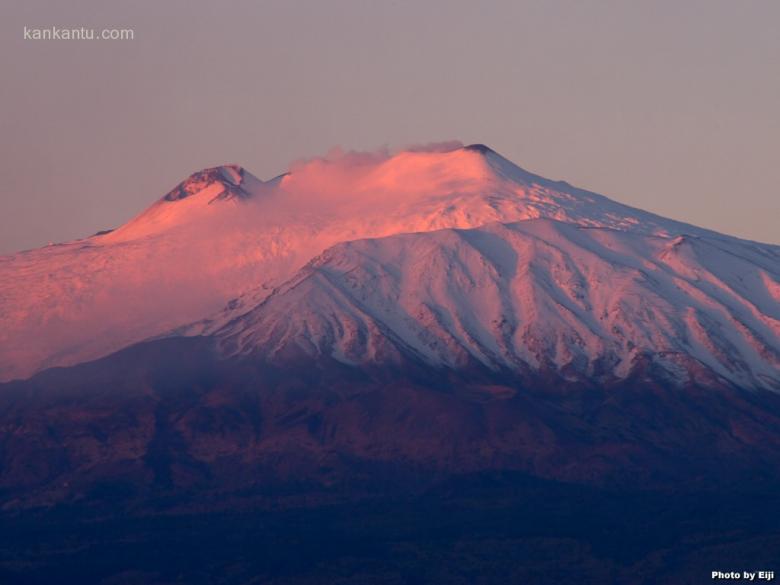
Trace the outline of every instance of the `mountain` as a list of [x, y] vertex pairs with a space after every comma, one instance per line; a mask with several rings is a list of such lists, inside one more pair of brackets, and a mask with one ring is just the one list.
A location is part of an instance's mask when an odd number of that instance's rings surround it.
[[[490, 443], [491, 461], [558, 479], [601, 481], [580, 470], [557, 473], [545, 454], [529, 467], [538, 437], [523, 446], [488, 429], [521, 424], [555, 435], [578, 428], [583, 438], [605, 433], [591, 421], [572, 422], [587, 412], [610, 407], [611, 395], [657, 400], [653, 409], [626, 403], [606, 442], [636, 453], [637, 462], [655, 460], [658, 441], [676, 445], [674, 458], [691, 456], [701, 438], [676, 428], [682, 417], [709, 413], [703, 427], [736, 434], [744, 444], [710, 454], [701, 461], [729, 460], [746, 448], [765, 450], [778, 442], [770, 428], [780, 384], [780, 248], [734, 238], [631, 209], [594, 194], [530, 174], [482, 145], [445, 152], [403, 152], [393, 156], [345, 154], [294, 165], [291, 172], [264, 183], [236, 165], [197, 172], [128, 224], [101, 236], [5, 258], [3, 360], [6, 373], [28, 374], [46, 365], [82, 362], [83, 366], [49, 369], [25, 381], [0, 386], [0, 413], [13, 423], [4, 448], [3, 482], [10, 488], [39, 486], [24, 497], [52, 499], [50, 479], [61, 476], [75, 486], [99, 469], [146, 461], [138, 471], [155, 485], [161, 475], [153, 455], [161, 432], [176, 432], [178, 456], [166, 455], [165, 478], [183, 462], [210, 469], [221, 456], [220, 443], [230, 455], [227, 470], [244, 456], [277, 472], [273, 457], [316, 460], [329, 454], [377, 464], [376, 453], [396, 452], [379, 460], [416, 465], [423, 428], [404, 422], [394, 429], [394, 416], [438, 418], [432, 407], [472, 432], [460, 455], [446, 455], [451, 472], [484, 468], [469, 450]], [[602, 467], [604, 476], [648, 475], [643, 467], [620, 459]], [[378, 401], [385, 414], [361, 410], [341, 411], [352, 400]], [[53, 452], [65, 468], [28, 470], [23, 460], [48, 461]], [[628, 413], [655, 421], [650, 434], [637, 440], [635, 422]], [[309, 462], [284, 472], [311, 480]], [[88, 436], [105, 446], [72, 451]], [[442, 443], [428, 453], [435, 468], [441, 465]], [[365, 423], [388, 429], [385, 435], [366, 435]], [[599, 448], [579, 447], [571, 451], [600, 458]], [[764, 405], [752, 420], [744, 400]], [[302, 422], [318, 430], [296, 435]], [[687, 397], [707, 395], [697, 408]], [[213, 424], [228, 434], [216, 440]], [[662, 465], [658, 476], [676, 475]], [[121, 423], [110, 412], [132, 417]]]
[[0, 265], [0, 365], [7, 382], [0, 384], [0, 524], [0, 581], [106, 583], [621, 583], [696, 583], [723, 567], [771, 568], [779, 555], [780, 419], [780, 247], [746, 241], [636, 210], [592, 193], [530, 174], [482, 145], [442, 152], [342, 153], [293, 165], [289, 172], [265, 182], [234, 165], [197, 172], [130, 222], [106, 234], [2, 258]]
[[[238, 166], [215, 167], [194, 174], [137, 217], [117, 229], [70, 243], [53, 245], [0, 258], [0, 379], [24, 378], [44, 368], [84, 362], [197, 321], [223, 308], [232, 299], [243, 297], [241, 303], [255, 304], [326, 248], [343, 241], [449, 228], [473, 228], [492, 222], [511, 222], [544, 217], [591, 227], [605, 227], [658, 236], [688, 235], [732, 239], [622, 205], [602, 196], [533, 175], [484, 146], [476, 145], [445, 152], [401, 152], [393, 156], [346, 154], [295, 165], [291, 172], [264, 183]], [[763, 246], [771, 256], [775, 247]]]

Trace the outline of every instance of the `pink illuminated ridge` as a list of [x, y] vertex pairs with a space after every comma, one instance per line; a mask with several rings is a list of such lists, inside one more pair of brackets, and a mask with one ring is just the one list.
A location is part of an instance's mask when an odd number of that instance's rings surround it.
[[[423, 359], [450, 367], [471, 358], [491, 367], [556, 367], [575, 376], [593, 375], [596, 364], [608, 363], [608, 376], [628, 376], [636, 356], [651, 351], [673, 379], [709, 375], [744, 386], [777, 389], [780, 306], [779, 247], [740, 240], [622, 205], [603, 196], [531, 174], [485, 146], [386, 153], [336, 153], [292, 165], [290, 172], [265, 182], [233, 164], [197, 172], [131, 221], [108, 233], [0, 258], [0, 379], [21, 378], [48, 367], [79, 363], [172, 331], [219, 335], [226, 352], [275, 351], [289, 343], [351, 362], [390, 358], [400, 347], [411, 348]], [[333, 264], [349, 266], [356, 286], [366, 289], [360, 302], [325, 277], [345, 278]], [[296, 317], [281, 325], [274, 318], [281, 314], [306, 315], [307, 330]], [[349, 340], [350, 330], [369, 340], [361, 350]], [[346, 332], [338, 339], [330, 315], [336, 315]], [[393, 343], [371, 332], [391, 330]], [[295, 294], [285, 293], [293, 282], [301, 283]]]

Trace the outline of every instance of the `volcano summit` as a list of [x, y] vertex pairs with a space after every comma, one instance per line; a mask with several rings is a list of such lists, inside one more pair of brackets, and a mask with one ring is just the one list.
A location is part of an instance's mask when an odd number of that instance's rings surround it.
[[[400, 239], [408, 252], [387, 269], [397, 276], [421, 260], [408, 251], [453, 237], [437, 230], [468, 230], [538, 219], [556, 220], [561, 225], [536, 236], [519, 226], [514, 233], [526, 233], [526, 243], [493, 240], [502, 252], [482, 246], [478, 263], [490, 263], [493, 256], [512, 253], [516, 260], [503, 258], [505, 273], [495, 284], [510, 296], [491, 302], [510, 303], [521, 298], [510, 282], [497, 282], [511, 273], [524, 273], [524, 315], [501, 314], [501, 308], [481, 306], [463, 310], [491, 310], [495, 318], [528, 329], [541, 327], [551, 303], [558, 305], [556, 321], [569, 323], [561, 333], [583, 347], [589, 330], [599, 338], [659, 353], [678, 352], [737, 383], [777, 388], [779, 324], [778, 247], [740, 240], [634, 209], [595, 194], [531, 174], [481, 144], [445, 152], [403, 152], [390, 156], [349, 153], [296, 165], [290, 172], [265, 183], [236, 165], [207, 169], [191, 176], [133, 220], [115, 230], [81, 240], [3, 257], [0, 267], [0, 379], [23, 378], [51, 366], [66, 366], [86, 361], [213, 316], [227, 305], [257, 304], [329, 248], [344, 242], [418, 234]], [[680, 343], [632, 339], [632, 334], [593, 326], [607, 317], [594, 311], [623, 312], [632, 304], [659, 296], [665, 298], [664, 314], [645, 324]], [[595, 262], [605, 266], [616, 262], [624, 268], [611, 283], [607, 274], [591, 274]], [[463, 265], [464, 246], [448, 251], [454, 266]], [[486, 241], [492, 236], [459, 232], [465, 241]], [[576, 233], [587, 234], [589, 248], [576, 251], [571, 247], [587, 245]], [[603, 356], [590, 344], [589, 363]], [[440, 264], [440, 278], [448, 278], [448, 265]], [[564, 368], [566, 357], [548, 356]], [[497, 344], [505, 333], [488, 332]], [[652, 280], [657, 275], [665, 277], [663, 285]], [[396, 244], [388, 240], [380, 245], [388, 249]], [[516, 358], [527, 351], [518, 346]], [[517, 244], [524, 249], [506, 252]]]

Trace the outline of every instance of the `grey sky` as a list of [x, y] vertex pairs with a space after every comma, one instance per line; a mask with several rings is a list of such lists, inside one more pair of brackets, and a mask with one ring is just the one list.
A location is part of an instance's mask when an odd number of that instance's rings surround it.
[[[4, 0], [0, 12], [0, 254], [82, 236], [125, 222], [195, 169], [235, 161], [265, 179], [284, 171], [292, 160], [326, 152], [332, 146], [359, 150], [451, 139], [486, 143], [530, 171], [581, 186], [648, 210], [751, 239], [780, 243], [780, 1], [551, 1], [397, 0], [228, 1], [178, 0], [132, 2]], [[134, 41], [24, 41], [23, 26], [134, 28]]]

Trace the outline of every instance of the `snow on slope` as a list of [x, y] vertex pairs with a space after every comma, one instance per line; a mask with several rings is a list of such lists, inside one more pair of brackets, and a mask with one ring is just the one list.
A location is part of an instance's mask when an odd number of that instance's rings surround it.
[[640, 361], [649, 359], [667, 378], [682, 384], [693, 380], [704, 383], [727, 380], [742, 388], [764, 388], [780, 391], [780, 298], [776, 292], [780, 277], [780, 253], [746, 243], [702, 236], [652, 236], [601, 228], [590, 228], [548, 220], [533, 220], [510, 224], [492, 224], [469, 230], [445, 230], [342, 243], [328, 250], [259, 305], [215, 333], [227, 355], [257, 352], [272, 360], [299, 353], [332, 356], [347, 363], [382, 363], [398, 361], [405, 352], [433, 365], [463, 366], [473, 359], [492, 368], [554, 370], [570, 379], [611, 380], [628, 377]]
[[[250, 268], [268, 255], [262, 248], [253, 246], [258, 241], [239, 229], [233, 238], [208, 236], [215, 226], [236, 224], [241, 200], [221, 197], [237, 187], [226, 180], [211, 180], [199, 186], [197, 174], [176, 189], [196, 188], [189, 198], [173, 201], [161, 200], [139, 217], [115, 231], [60, 245], [53, 245], [0, 258], [0, 379], [23, 377], [43, 368], [55, 365], [68, 365], [103, 355], [159, 332], [181, 325], [183, 319], [196, 319], [216, 307], [257, 275]], [[262, 195], [261, 182], [245, 173], [243, 189], [250, 185], [255, 196]], [[216, 174], [220, 169], [207, 169], [205, 173]]]
[[494, 222], [509, 222], [537, 218], [550, 218], [593, 227], [606, 227], [659, 236], [685, 234], [735, 240], [616, 203], [604, 197], [530, 174], [484, 146], [477, 145], [444, 152], [402, 152], [390, 157], [350, 153], [294, 165], [291, 172], [264, 183], [237, 166], [216, 167], [196, 173], [134, 219], [110, 233], [0, 258], [0, 380], [25, 377], [45, 367], [73, 364], [100, 357], [128, 345], [179, 328], [218, 311], [231, 299], [241, 297], [215, 320], [187, 330], [191, 333], [207, 332], [259, 302], [316, 255], [338, 242], [447, 228], [471, 228]]

